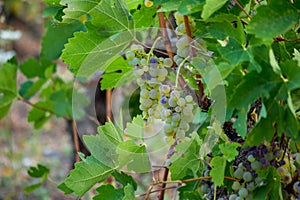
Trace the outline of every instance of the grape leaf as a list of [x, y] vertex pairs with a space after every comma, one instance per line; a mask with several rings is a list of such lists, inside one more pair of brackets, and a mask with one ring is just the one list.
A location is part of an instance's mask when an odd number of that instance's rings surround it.
[[300, 88], [300, 67], [297, 63], [297, 61], [293, 60], [288, 60], [280, 64], [280, 66], [282, 73], [283, 77], [287, 77], [285, 78], [288, 79], [283, 81], [288, 81], [288, 86], [289, 90], [293, 90], [297, 88]]
[[100, 162], [94, 157], [93, 156], [89, 156], [84, 160], [80, 162], [75, 163], [75, 169], [71, 170], [69, 175], [65, 180], [64, 182], [67, 187], [71, 190], [73, 190], [76, 195], [82, 196], [93, 186], [97, 183], [102, 181], [105, 180], [114, 169], [111, 168], [104, 165]]
[[72, 190], [66, 186], [66, 185], [64, 182], [60, 184], [56, 187], [59, 189], [65, 193], [63, 194], [72, 194], [73, 192], [73, 190]]
[[124, 187], [128, 184], [132, 185], [135, 191], [137, 188], [137, 184], [134, 180], [133, 177], [123, 172], [114, 171], [112, 174], [112, 175], [115, 179], [117, 182], [121, 183]]
[[139, 173], [145, 173], [150, 171], [151, 169], [150, 162], [147, 151], [146, 150], [146, 146], [143, 144], [137, 145], [134, 141], [130, 140], [126, 141], [122, 141], [118, 146], [117, 152], [119, 156], [118, 159], [120, 167], [127, 166], [127, 170], [131, 170], [136, 172]]
[[124, 191], [125, 195], [122, 199], [123, 200], [131, 200], [136, 199], [134, 193], [134, 189], [132, 185], [128, 184], [124, 187]]
[[219, 145], [221, 151], [225, 159], [230, 162], [234, 160], [235, 158], [239, 153], [237, 150], [237, 147], [242, 146], [238, 143], [234, 142], [230, 143], [224, 143]]
[[118, 165], [118, 156], [116, 152], [117, 145], [121, 142], [123, 141], [122, 135], [122, 131], [117, 127], [116, 127], [111, 123], [113, 122], [108, 122], [104, 124], [106, 125], [100, 126], [98, 128], [98, 133], [96, 136], [90, 135], [85, 135], [83, 136], [83, 140], [87, 147], [91, 153], [98, 161], [104, 165], [114, 168]]
[[138, 116], [134, 117], [131, 123], [128, 122], [126, 126], [127, 127], [126, 130], [125, 135], [133, 139], [143, 140], [144, 134], [144, 121], [141, 115], [136, 115]]
[[211, 177], [212, 175], [212, 180], [216, 187], [222, 185], [224, 180], [224, 175], [226, 164], [226, 159], [225, 157], [215, 156], [211, 161], [212, 170], [210, 172]]
[[97, 32], [104, 36], [109, 36], [121, 31], [126, 31], [130, 32], [134, 27], [133, 19], [130, 13], [124, 0], [92, 0], [88, 1], [82, 0], [75, 1], [69, 0], [62, 0], [61, 4], [69, 6], [64, 10], [65, 16], [63, 16], [63, 22], [68, 23], [72, 22], [75, 20], [79, 20], [86, 15], [90, 15], [92, 18], [91, 23], [97, 27]]
[[269, 1], [269, 5], [261, 6], [257, 9], [257, 13], [253, 17], [249, 24], [247, 25], [246, 29], [247, 33], [254, 34], [258, 37], [262, 38], [265, 40], [270, 41], [275, 37], [285, 33], [294, 26], [297, 22], [299, 18], [299, 12], [294, 6], [294, 5], [287, 1], [283, 0], [278, 0], [274, 1]]
[[20, 64], [20, 66], [19, 66], [21, 71], [27, 78], [31, 78], [38, 77], [43, 78], [45, 77], [44, 73], [45, 69], [49, 66], [41, 64], [37, 61], [37, 60], [33, 58], [29, 58], [29, 59]]
[[24, 97], [25, 99], [29, 99], [37, 93], [47, 81], [46, 79], [42, 78], [41, 78], [34, 82], [30, 81], [28, 81], [26, 82], [21, 85], [20, 95]]
[[247, 130], [247, 121], [248, 107], [244, 107], [239, 110], [239, 112], [238, 117], [234, 123], [233, 126], [233, 128], [235, 128], [237, 132], [240, 136], [244, 138], [246, 136]]
[[52, 60], [58, 59], [60, 56], [64, 48], [64, 44], [68, 43], [68, 38], [71, 38], [73, 35], [73, 33], [79, 31], [84, 30], [84, 27], [82, 23], [75, 21], [69, 24], [63, 23], [54, 24], [51, 24], [47, 26], [47, 30], [42, 39], [42, 46], [41, 53], [43, 57]]
[[6, 116], [13, 101], [17, 96], [17, 88], [16, 83], [17, 73], [17, 69], [16, 65], [9, 63], [4, 63], [0, 68], [0, 119]]
[[199, 11], [202, 10], [203, 6], [205, 2], [204, 0], [186, 0], [182, 1], [180, 5], [178, 4], [179, 5], [178, 10], [181, 14], [186, 15], [188, 15]]
[[50, 171], [48, 168], [40, 164], [38, 164], [37, 167], [29, 167], [31, 168], [27, 171], [30, 176], [33, 177], [38, 178], [42, 178], [43, 181], [46, 180], [48, 175]]
[[[44, 111], [49, 109], [53, 107], [53, 103], [50, 101], [43, 102], [41, 101], [39, 102], [35, 103], [33, 108], [29, 111], [28, 116], [27, 118], [28, 122], [33, 122], [34, 124], [34, 128], [37, 129], [39, 128], [52, 117], [52, 114], [49, 112]], [[48, 110], [51, 111], [53, 110]], [[43, 109], [40, 109], [41, 108]]]
[[133, 67], [128, 64], [128, 62], [124, 61], [123, 57], [120, 56], [120, 57], [113, 61], [106, 70], [104, 74], [102, 75], [101, 86], [101, 90], [110, 89], [117, 87], [119, 87], [133, 80], [134, 80], [135, 77], [133, 73]]
[[119, 53], [132, 41], [134, 36], [129, 32], [125, 32], [116, 34], [108, 38], [102, 37], [99, 35], [95, 27], [88, 23], [87, 26], [88, 32], [80, 32], [74, 33], [75, 37], [69, 40], [69, 43], [66, 45], [62, 55], [62, 58], [65, 62], [70, 64], [70, 69], [78, 76], [89, 76], [98, 70], [105, 70], [115, 59], [119, 58]]
[[120, 200], [123, 196], [124, 198], [124, 193], [123, 189], [117, 189], [112, 186], [112, 185], [106, 184], [108, 185], [103, 185], [97, 188], [96, 190], [98, 193], [97, 195], [93, 197], [93, 200]]
[[199, 154], [201, 142], [198, 135], [196, 134], [192, 134], [192, 138], [190, 140], [184, 141], [178, 144], [175, 148], [176, 153], [171, 157], [170, 161], [172, 164], [169, 169], [170, 169], [171, 175], [172, 180], [177, 180], [181, 179], [186, 175], [188, 170], [191, 170], [195, 175], [198, 170], [199, 170], [201, 163], [200, 157]]
[[30, 193], [39, 188], [42, 186], [42, 183], [41, 182], [25, 187], [24, 190], [25, 193]]
[[155, 21], [156, 11], [157, 11], [155, 7], [147, 7], [143, 4], [142, 3], [141, 8], [137, 9], [133, 14], [134, 22], [135, 29], [140, 28], [148, 28], [152, 26]]
[[222, 7], [224, 6], [224, 4], [228, 1], [226, 0], [206, 0], [206, 2], [203, 8], [203, 10], [201, 14], [201, 17], [205, 20], [207, 19], [214, 13]]

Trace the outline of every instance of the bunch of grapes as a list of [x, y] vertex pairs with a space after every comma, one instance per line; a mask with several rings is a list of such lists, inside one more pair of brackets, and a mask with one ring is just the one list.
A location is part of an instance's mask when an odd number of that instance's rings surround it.
[[[241, 199], [248, 200], [253, 199], [253, 192], [255, 189], [267, 184], [267, 174], [270, 173], [270, 168], [276, 169], [276, 173], [280, 176], [280, 180], [282, 187], [288, 191], [289, 198], [296, 198], [300, 199], [300, 153], [291, 154], [287, 148], [288, 146], [288, 140], [282, 140], [280, 141], [273, 140], [269, 143], [265, 143], [255, 146], [243, 148], [239, 149], [239, 154], [233, 162], [234, 169], [233, 176], [236, 179], [231, 186], [232, 192], [227, 194], [220, 199], [237, 200]], [[213, 183], [209, 180], [201, 181], [201, 189], [204, 196], [209, 199], [208, 197], [211, 193], [213, 188]], [[203, 175], [208, 176], [209, 172], [208, 168]], [[226, 189], [226, 185], [221, 190], [223, 191]]]
[[176, 86], [170, 85], [166, 79], [168, 75], [168, 69], [174, 64], [170, 58], [158, 58], [152, 55], [146, 53], [141, 45], [133, 44], [130, 49], [126, 53], [126, 57], [130, 64], [134, 66], [134, 73], [140, 88], [140, 109], [142, 110], [143, 118], [146, 119], [149, 125], [154, 119], [160, 119], [165, 122], [164, 131], [166, 135], [176, 135], [177, 138], [183, 138], [190, 127], [189, 125], [193, 120], [194, 116], [193, 112], [195, 104], [192, 96], [190, 95], [183, 96], [182, 92], [180, 92]]
[[129, 64], [134, 66], [134, 74], [137, 79], [137, 83], [140, 88], [140, 108], [143, 112], [143, 117], [148, 120], [148, 123], [150, 123], [155, 119], [160, 119], [161, 113], [160, 115], [162, 109], [159, 103], [160, 97], [159, 86], [165, 81], [167, 76], [168, 76], [168, 72], [167, 68], [170, 68], [172, 65], [172, 60], [169, 58], [156, 58], [155, 56], [151, 56], [145, 52], [143, 47], [140, 45], [133, 44], [130, 49], [125, 54], [129, 62]]
[[[191, 67], [189, 66], [189, 62], [192, 58], [188, 58], [190, 54], [190, 45], [188, 36], [186, 32], [186, 28], [184, 22], [184, 17], [179, 12], [175, 12], [174, 15], [176, 22], [177, 26], [175, 32], [181, 37], [177, 40], [176, 45], [176, 55], [174, 56], [174, 60], [177, 65], [178, 66], [182, 65], [184, 67], [181, 67], [180, 72], [181, 74], [186, 76], [187, 77], [191, 77], [195, 74], [195, 70]], [[193, 29], [194, 29], [195, 24], [191, 17], [190, 19], [189, 17], [189, 24], [192, 30]]]

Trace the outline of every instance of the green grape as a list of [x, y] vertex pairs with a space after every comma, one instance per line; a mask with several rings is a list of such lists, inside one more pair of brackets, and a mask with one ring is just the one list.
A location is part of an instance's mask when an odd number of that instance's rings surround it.
[[178, 40], [176, 44], [177, 50], [182, 50], [187, 47], [189, 46], [188, 36], [186, 35], [183, 36]]
[[143, 106], [144, 104], [145, 108], [150, 108], [152, 106], [153, 102], [153, 101], [149, 99], [145, 99], [142, 103]]
[[172, 126], [173, 125], [167, 124], [165, 124], [164, 128], [164, 132], [168, 135], [173, 133], [174, 131], [174, 130]]
[[173, 113], [172, 117], [172, 121], [177, 122], [179, 122], [181, 117], [180, 114], [176, 113]]
[[247, 158], [248, 161], [252, 163], [256, 160], [255, 159], [253, 155], [251, 153]]
[[185, 136], [185, 132], [183, 130], [179, 130], [176, 134], [176, 138], [181, 139], [183, 139]]
[[129, 65], [134, 66], [138, 65], [140, 62], [141, 61], [137, 58], [135, 57], [127, 63], [129, 63]]
[[185, 106], [186, 102], [186, 100], [185, 99], [181, 97], [181, 99], [180, 97], [177, 101], [177, 105], [179, 105], [181, 107]]
[[176, 90], [172, 90], [174, 91], [171, 91], [170, 95], [173, 99], [174, 97], [174, 101], [176, 99], [177, 101], [180, 97], [180, 92]]
[[246, 182], [250, 182], [252, 179], [253, 178], [251, 173], [247, 171], [248, 172], [243, 173], [243, 178]]
[[256, 177], [255, 180], [255, 184], [257, 185], [261, 185], [263, 183], [263, 179], [259, 177]]
[[142, 66], [146, 66], [147, 64], [147, 60], [144, 58], [143, 57], [140, 61], [140, 63]]
[[175, 61], [175, 62], [178, 67], [181, 63], [182, 63], [184, 59], [180, 58]]
[[158, 76], [166, 77], [168, 74], [168, 70], [164, 69], [166, 68], [162, 68], [158, 70]]
[[232, 194], [229, 196], [229, 200], [236, 200], [238, 196], [236, 194]]
[[135, 56], [135, 53], [131, 51], [127, 51], [125, 54], [125, 56], [128, 60], [132, 60]]
[[244, 173], [242, 169], [241, 168], [237, 168], [234, 173], [234, 177], [240, 179], [244, 178], [243, 177], [243, 173]]
[[183, 115], [187, 115], [186, 116], [194, 114], [192, 112], [192, 110], [189, 106], [185, 106], [182, 111]]
[[186, 47], [182, 49], [178, 49], [177, 51], [177, 55], [179, 55], [181, 57], [185, 58], [189, 56], [190, 52], [189, 47]]
[[248, 196], [248, 190], [245, 188], [241, 188], [238, 193], [240, 197], [245, 198]]
[[176, 99], [175, 98], [171, 96], [169, 100], [168, 101], [169, 106], [172, 107], [176, 107], [177, 106]]
[[297, 153], [295, 159], [295, 160], [299, 166], [300, 164], [300, 153]]
[[185, 95], [185, 99], [187, 103], [193, 102], [193, 97], [191, 95], [187, 95], [186, 97]]
[[147, 89], [143, 89], [140, 91], [140, 95], [142, 99], [143, 98], [146, 99], [150, 97], [149, 95], [149, 91]]
[[240, 189], [241, 187], [240, 183], [237, 181], [235, 181], [232, 185], [232, 189], [235, 190], [235, 191]]
[[158, 75], [158, 69], [151, 67], [150, 66], [149, 73], [152, 77], [157, 77]]
[[161, 85], [159, 88], [160, 92], [163, 94], [168, 94], [170, 91], [170, 86], [166, 85]]
[[262, 165], [260, 162], [261, 161], [255, 161], [251, 163], [251, 168], [256, 171], [260, 169], [261, 169]]
[[149, 66], [145, 65], [144, 67], [143, 65], [143, 70], [144, 72], [148, 72], [149, 70]]
[[182, 110], [180, 106], [176, 106], [174, 110], [175, 112], [180, 113]]
[[158, 91], [154, 89], [153, 89], [149, 91], [149, 95], [151, 99], [157, 99], [158, 97]]
[[247, 184], [246, 189], [249, 191], [253, 191], [255, 188], [254, 182], [250, 182], [248, 183]]
[[172, 66], [173, 64], [173, 62], [171, 58], [165, 58], [163, 62], [165, 66], [166, 68], [167, 66], [167, 68]]

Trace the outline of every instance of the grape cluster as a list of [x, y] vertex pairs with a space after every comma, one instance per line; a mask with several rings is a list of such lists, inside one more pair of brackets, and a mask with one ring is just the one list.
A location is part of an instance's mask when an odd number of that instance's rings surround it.
[[191, 95], [187, 95], [184, 97], [182, 93], [174, 86], [166, 84], [166, 79], [168, 75], [168, 69], [174, 64], [170, 58], [157, 58], [148, 54], [146, 54], [142, 46], [134, 44], [130, 48], [125, 55], [129, 62], [129, 64], [134, 66], [134, 74], [137, 79], [137, 83], [140, 88], [140, 109], [142, 110], [144, 119], [147, 119], [148, 125], [155, 119], [160, 119], [165, 122], [164, 131], [167, 135], [171, 135], [175, 134], [177, 138], [183, 138], [189, 129], [189, 123], [193, 121], [194, 116], [193, 112], [195, 104]]
[[[232, 192], [226, 194], [217, 198], [217, 199], [236, 200], [241, 200], [239, 199], [247, 200], [254, 199], [253, 194], [254, 190], [264, 185], [268, 184], [266, 175], [268, 174], [270, 168], [274, 168], [276, 172], [280, 177], [280, 181], [284, 189], [288, 190], [289, 199], [300, 199], [300, 153], [291, 154], [287, 148], [289, 143], [288, 141], [281, 138], [280, 140], [273, 140], [268, 143], [266, 142], [256, 146], [247, 147], [243, 148], [239, 148], [239, 154], [232, 163], [233, 167], [233, 173], [232, 175], [236, 180], [230, 185]], [[203, 180], [201, 183], [201, 190], [205, 198], [210, 199], [213, 188], [213, 183], [209, 180]], [[208, 176], [210, 168], [209, 168], [204, 171], [203, 176]], [[218, 190], [227, 190], [226, 186], [224, 186]]]
[[[174, 60], [177, 65], [178, 66], [182, 65], [183, 67], [180, 68], [180, 73], [185, 76], [187, 77], [191, 77], [196, 74], [193, 68], [189, 66], [189, 62], [191, 59], [187, 57], [190, 55], [190, 46], [188, 36], [186, 32], [186, 28], [184, 22], [184, 17], [179, 12], [175, 12], [174, 15], [176, 22], [177, 26], [175, 32], [181, 37], [177, 40], [176, 45], [176, 55], [174, 56]], [[195, 24], [191, 17], [190, 19], [189, 17], [189, 22], [191, 29], [194, 29]]]
[[155, 119], [159, 119], [161, 115], [161, 111], [162, 109], [159, 103], [160, 97], [159, 86], [165, 81], [167, 76], [168, 76], [168, 72], [167, 68], [170, 68], [172, 65], [172, 60], [169, 58], [157, 58], [145, 53], [144, 48], [140, 45], [133, 44], [130, 49], [125, 54], [129, 62], [129, 64], [134, 66], [134, 74], [137, 79], [137, 83], [140, 88], [140, 108], [143, 112], [143, 117], [148, 120], [148, 123], [150, 123]]

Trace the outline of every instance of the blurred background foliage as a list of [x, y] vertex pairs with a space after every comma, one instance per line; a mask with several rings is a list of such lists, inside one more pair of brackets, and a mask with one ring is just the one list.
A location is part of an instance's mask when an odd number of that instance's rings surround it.
[[[71, 140], [66, 121], [63, 119], [54, 118], [45, 124], [42, 129], [34, 130], [33, 126], [27, 122], [27, 115], [30, 107], [21, 102], [15, 101], [12, 106], [9, 113], [6, 118], [0, 120], [0, 143], [1, 147], [0, 160], [0, 200], [5, 200], [16, 199], [20, 200], [25, 199], [70, 199], [71, 197], [65, 197], [56, 187], [65, 177], [71, 167], [73, 157], [72, 152]], [[44, 27], [43, 9], [45, 5], [42, 0], [0, 0], [0, 62], [4, 62], [14, 56], [21, 62], [31, 57], [38, 58], [40, 54], [41, 44], [41, 38], [44, 32]], [[39, 163], [46, 166], [50, 169], [49, 179], [43, 183], [42, 187], [29, 194], [25, 193], [22, 189], [39, 181], [28, 176], [27, 171], [30, 166], [35, 166]], [[58, 70], [62, 76], [67, 72], [66, 67], [58, 62]], [[18, 73], [18, 83], [24, 82], [25, 77]], [[60, 143], [57, 143], [58, 139]]]

